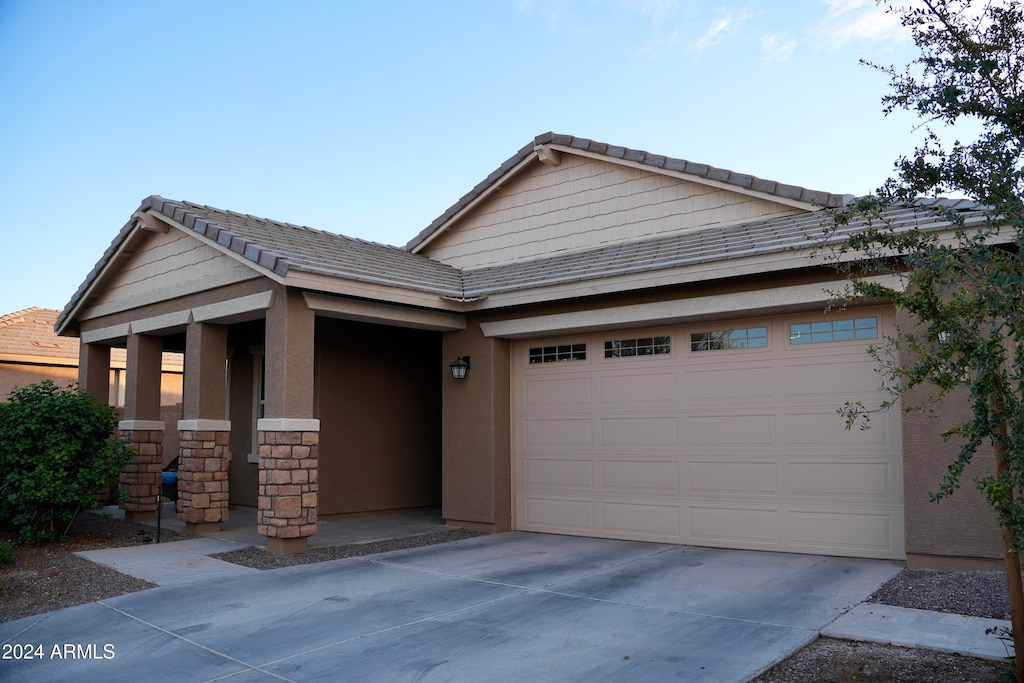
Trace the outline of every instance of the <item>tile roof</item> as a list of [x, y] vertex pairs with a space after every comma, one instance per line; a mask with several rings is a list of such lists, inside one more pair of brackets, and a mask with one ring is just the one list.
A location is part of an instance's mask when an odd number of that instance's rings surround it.
[[548, 132], [538, 136], [503, 163], [409, 242], [404, 248], [414, 250], [448, 221], [533, 153], [536, 146], [551, 144], [559, 145], [604, 156], [614, 160], [619, 159], [634, 162], [655, 168], [678, 172], [776, 196], [829, 208], [840, 207], [847, 203], [852, 197], [782, 183], [686, 160], [670, 157], [573, 136]]
[[[50, 362], [57, 365], [70, 366], [77, 366], [79, 359], [79, 341], [75, 338], [58, 336], [53, 329], [61, 311], [32, 307], [0, 317], [0, 360], [46, 364]], [[163, 355], [163, 366], [182, 366], [183, 360], [181, 354], [168, 352]], [[125, 349], [113, 348], [111, 352], [111, 361], [114, 366], [123, 367], [125, 363]]]
[[32, 307], [0, 317], [0, 356], [28, 356], [42, 358], [51, 358], [55, 360], [73, 360], [77, 365], [79, 352], [77, 340], [57, 336], [54, 331], [54, 325], [60, 312], [55, 310]]
[[[829, 214], [813, 213], [777, 218], [611, 245], [599, 248], [502, 265], [463, 271], [464, 297], [473, 298], [517, 290], [624, 275], [803, 249], [811, 249], [824, 243], [826, 227], [831, 224]], [[949, 228], [949, 222], [933, 209], [941, 205], [961, 212], [969, 224], [984, 222], [986, 213], [974, 203], [966, 200], [928, 199], [914, 207], [898, 206], [886, 211], [885, 218], [896, 229], [917, 228], [923, 230]], [[829, 243], [841, 242], [851, 233], [868, 227], [863, 218], [856, 218], [830, 236]]]
[[[453, 267], [397, 247], [347, 237], [311, 228], [183, 201], [173, 201], [154, 195], [143, 200], [137, 211], [153, 210], [216, 242], [260, 267], [283, 277], [294, 271], [428, 292], [443, 296], [460, 296], [462, 288], [460, 272]], [[124, 226], [71, 299], [58, 320], [61, 326], [66, 318], [97, 279], [124, 241], [136, 226], [137, 219], [133, 216]]]

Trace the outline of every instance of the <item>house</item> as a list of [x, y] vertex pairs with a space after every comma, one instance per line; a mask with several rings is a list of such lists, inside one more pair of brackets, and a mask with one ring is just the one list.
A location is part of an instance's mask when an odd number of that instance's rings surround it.
[[[259, 507], [259, 530], [274, 553], [302, 552], [318, 518], [437, 506], [449, 524], [497, 532], [511, 529], [736, 548], [901, 559], [915, 566], [988, 566], [1001, 556], [998, 527], [983, 501], [969, 493], [936, 506], [927, 499], [952, 454], [923, 416], [894, 411], [877, 416], [870, 431], [846, 431], [835, 410], [846, 401], [878, 402], [883, 398], [878, 372], [864, 350], [901, 322], [884, 300], [825, 313], [838, 274], [815, 257], [825, 208], [841, 206], [850, 198], [582, 138], [546, 133], [521, 148], [402, 249], [153, 195], [142, 202], [62, 312], [56, 332], [81, 338], [81, 384], [105, 396], [112, 349], [128, 349], [124, 436], [137, 446], [127, 511], [143, 515], [155, 507], [156, 450], [176, 447], [163, 438], [158, 408], [160, 352], [184, 353], [179, 514], [192, 532], [218, 527], [232, 503]], [[896, 223], [942, 227], [912, 206], [890, 210]], [[982, 216], [966, 202], [960, 207], [969, 225]]]
[[[5, 400], [14, 389], [50, 379], [61, 388], [78, 380], [79, 340], [56, 335], [54, 329], [60, 310], [32, 307], [0, 317], [0, 401]], [[166, 353], [162, 360], [161, 396], [161, 418], [165, 423], [165, 434], [172, 440], [177, 438], [177, 422], [180, 418], [182, 357], [178, 354]], [[124, 407], [125, 367], [125, 351], [115, 348], [112, 352], [107, 395], [100, 397], [113, 406]]]

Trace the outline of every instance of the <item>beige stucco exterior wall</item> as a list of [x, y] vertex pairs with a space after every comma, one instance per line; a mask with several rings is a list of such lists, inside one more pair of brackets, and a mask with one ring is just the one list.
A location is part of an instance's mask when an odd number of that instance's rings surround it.
[[48, 379], [52, 380], [59, 386], [64, 387], [70, 382], [78, 379], [78, 367], [58, 366], [24, 365], [20, 364], [0, 363], [0, 402], [6, 401], [9, 395], [15, 388], [22, 387]]
[[[937, 503], [929, 501], [929, 493], [937, 490], [948, 465], [955, 459], [959, 445], [956, 438], [944, 443], [941, 433], [969, 414], [968, 391], [965, 384], [939, 403], [929, 406], [932, 416], [918, 410], [903, 413], [903, 428], [906, 546], [909, 567], [939, 569], [957, 567], [988, 566], [1001, 569], [1003, 556], [1000, 530], [996, 516], [974, 484], [975, 477], [993, 471], [995, 458], [987, 446], [977, 454], [961, 479], [961, 488], [952, 496]], [[929, 393], [928, 388], [921, 386], [907, 393], [904, 404], [908, 406], [924, 405]], [[911, 329], [912, 325], [909, 315], [900, 311], [898, 318], [901, 329]]]
[[[443, 348], [443, 413], [442, 417], [443, 455], [442, 515], [451, 524], [498, 532], [510, 530], [512, 525], [510, 344], [507, 340], [484, 338], [477, 323], [470, 321], [466, 330], [445, 334]], [[469, 354], [471, 365], [465, 380], [454, 381], [446, 364]]]
[[316, 320], [317, 367], [316, 372], [317, 396], [316, 416], [321, 420], [319, 463], [319, 512], [321, 516], [352, 514], [438, 506], [441, 501], [441, 389], [439, 380], [442, 363], [440, 333], [322, 318]]

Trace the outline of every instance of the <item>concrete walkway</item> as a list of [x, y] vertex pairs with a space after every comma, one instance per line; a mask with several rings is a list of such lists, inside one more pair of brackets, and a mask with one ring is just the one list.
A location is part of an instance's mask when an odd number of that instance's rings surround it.
[[[205, 579], [214, 579], [260, 571], [213, 558], [208, 556], [250, 546], [266, 547], [266, 539], [257, 533], [256, 512], [254, 508], [232, 507], [228, 522], [219, 530], [195, 539], [80, 552], [80, 556], [118, 571], [163, 586]], [[436, 511], [417, 512], [359, 517], [318, 522], [318, 533], [309, 540], [310, 548], [364, 543], [412, 536], [448, 529]], [[165, 505], [160, 520], [161, 528], [184, 533], [184, 523], [175, 518], [172, 502]], [[123, 519], [124, 512], [114, 505], [91, 512]], [[142, 523], [155, 527], [156, 519]]]
[[1008, 656], [1002, 640], [991, 634], [986, 634], [986, 630], [1002, 627], [1009, 629], [1012, 622], [869, 603], [862, 603], [837, 619], [821, 631], [822, 636], [934, 650], [997, 660], [1003, 659]]

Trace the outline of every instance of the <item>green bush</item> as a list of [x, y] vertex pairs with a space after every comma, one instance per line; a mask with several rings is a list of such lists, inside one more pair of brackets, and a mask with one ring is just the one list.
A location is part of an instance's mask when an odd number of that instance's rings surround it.
[[127, 444], [113, 437], [116, 426], [116, 409], [98, 401], [82, 389], [57, 387], [51, 380], [17, 389], [9, 395], [7, 403], [0, 403], [0, 522], [16, 529], [21, 542], [65, 540], [68, 528], [79, 510], [95, 505], [94, 493], [118, 474], [133, 455]]
[[15, 560], [13, 550], [9, 544], [3, 541], [0, 541], [0, 568], [2, 568], [14, 564]]

